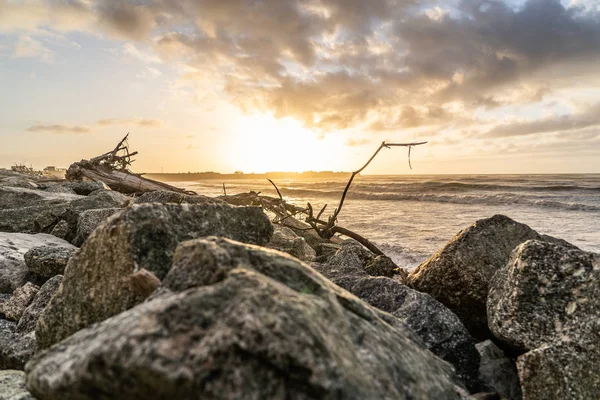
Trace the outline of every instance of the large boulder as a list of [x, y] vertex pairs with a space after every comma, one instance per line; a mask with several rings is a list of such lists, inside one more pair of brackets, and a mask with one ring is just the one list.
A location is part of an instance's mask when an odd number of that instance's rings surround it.
[[34, 235], [18, 233], [6, 233], [0, 232], [0, 293], [11, 293], [16, 289], [24, 285], [29, 279], [37, 283], [42, 283], [28, 271], [24, 258], [24, 254], [28, 252], [30, 249], [44, 245], [69, 246], [69, 243], [52, 235], [44, 234], [38, 234]]
[[80, 331], [33, 358], [27, 365], [27, 388], [40, 400], [65, 400], [91, 398], [90, 393], [101, 393], [103, 398], [136, 399], [258, 399], [289, 398], [298, 399], [321, 398], [367, 399], [400, 398], [429, 399], [454, 399], [467, 398], [450, 365], [440, 360], [424, 348], [417, 337], [398, 319], [371, 307], [328, 281], [305, 264], [282, 253], [218, 238], [207, 238], [181, 244], [174, 257], [174, 265], [164, 280], [165, 290], [163, 294], [103, 322]]
[[72, 242], [76, 246], [81, 246], [83, 243], [89, 236], [100, 224], [100, 223], [121, 210], [120, 208], [107, 208], [103, 209], [92, 209], [81, 212], [78, 219], [76, 234]]
[[533, 240], [524, 243], [516, 248], [506, 266], [498, 271], [492, 280], [487, 306], [488, 316], [491, 332], [512, 350], [529, 351], [517, 358], [517, 366], [525, 399], [562, 398], [596, 398], [600, 392], [600, 376], [597, 371], [600, 360], [600, 272], [600, 255], [586, 252], [569, 246]]
[[483, 340], [490, 338], [486, 315], [486, 305], [489, 283], [496, 272], [505, 265], [513, 249], [520, 244], [531, 239], [541, 239], [540, 235], [529, 227], [502, 215], [496, 215], [492, 217], [476, 221], [473, 225], [461, 231], [441, 249], [413, 270], [408, 277], [406, 284], [422, 292], [428, 293], [456, 313], [474, 337]]
[[146, 282], [139, 282], [153, 275], [162, 280], [169, 270], [173, 253], [179, 242], [209, 235], [225, 236], [239, 241], [262, 245], [269, 241], [273, 229], [269, 220], [259, 207], [235, 207], [210, 203], [193, 205], [157, 204], [134, 205], [111, 217], [96, 229], [70, 261], [65, 273], [61, 289], [53, 298], [40, 318], [36, 331], [39, 345], [44, 348], [61, 340], [82, 328], [105, 319], [132, 307], [148, 297]]
[[73, 182], [61, 182], [48, 185], [43, 189], [47, 192], [64, 193], [72, 193], [80, 195], [87, 196], [94, 192], [98, 190], [111, 190], [106, 184], [102, 182], [88, 181], [75, 181]]
[[479, 391], [479, 380], [478, 376], [479, 356], [472, 338], [458, 317], [440, 303], [427, 294], [416, 291], [403, 284], [398, 280], [385, 277], [372, 277], [364, 269], [371, 262], [372, 254], [356, 243], [348, 240], [337, 253], [325, 264], [312, 264], [315, 269], [333, 282], [371, 305], [396, 316], [409, 326], [423, 341], [429, 350], [454, 366], [458, 375], [467, 388], [472, 392]]
[[[49, 233], [62, 220], [67, 218], [72, 221], [71, 228], [75, 232], [78, 215], [82, 212], [89, 209], [108, 208], [120, 208], [124, 207], [129, 203], [130, 199], [121, 193], [109, 190], [98, 190], [86, 197], [75, 195], [68, 196], [78, 196], [75, 200], [54, 204], [49, 202], [44, 204], [27, 206], [8, 209], [0, 209], [0, 232], [45, 233]], [[52, 195], [66, 195], [59, 193], [52, 193]]]
[[25, 310], [32, 301], [39, 290], [39, 287], [28, 281], [25, 285], [16, 289], [8, 301], [0, 303], [0, 315], [4, 316], [6, 319], [14, 321], [19, 321]]
[[311, 262], [315, 260], [316, 256], [315, 250], [306, 242], [305, 238], [296, 235], [290, 228], [279, 225], [275, 225], [273, 235], [270, 241], [266, 246], [266, 247], [284, 252], [293, 256], [305, 262]]
[[60, 246], [54, 245], [44, 245], [30, 249], [24, 256], [25, 262], [29, 271], [44, 278], [50, 278], [54, 276], [63, 274], [66, 266], [69, 260], [79, 248], [68, 244]]
[[25, 375], [23, 371], [9, 370], [0, 371], [0, 400], [36, 400], [25, 388]]
[[480, 378], [482, 382], [483, 390], [497, 393], [507, 400], [520, 400], [522, 396], [519, 379], [515, 365], [505, 354], [503, 351], [490, 340], [486, 340], [477, 344], [476, 347], [481, 357], [481, 361], [479, 369]]

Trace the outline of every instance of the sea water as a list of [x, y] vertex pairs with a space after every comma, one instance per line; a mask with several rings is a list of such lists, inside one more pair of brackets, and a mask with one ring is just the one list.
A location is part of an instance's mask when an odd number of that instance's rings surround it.
[[[351, 186], [338, 221], [340, 225], [356, 232], [372, 241], [401, 267], [412, 269], [444, 245], [457, 233], [477, 220], [499, 214], [503, 214], [542, 233], [564, 239], [586, 251], [600, 252], [600, 174], [577, 175], [465, 175], [357, 176]], [[303, 207], [308, 201], [318, 210], [327, 203], [326, 216], [335, 210], [348, 179], [316, 181], [300, 179], [296, 180], [280, 180], [275, 182], [286, 200]], [[278, 196], [268, 180], [241, 180], [180, 182], [174, 184], [205, 195], [214, 196], [223, 194], [223, 182], [229, 195], [253, 190], [265, 195]]]

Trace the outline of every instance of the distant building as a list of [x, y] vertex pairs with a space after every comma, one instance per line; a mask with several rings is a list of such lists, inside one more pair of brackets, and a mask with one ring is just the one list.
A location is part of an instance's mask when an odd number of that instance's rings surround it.
[[45, 176], [49, 176], [59, 178], [64, 178], [66, 173], [66, 169], [64, 168], [58, 168], [54, 166], [48, 166], [43, 169], [43, 173]]

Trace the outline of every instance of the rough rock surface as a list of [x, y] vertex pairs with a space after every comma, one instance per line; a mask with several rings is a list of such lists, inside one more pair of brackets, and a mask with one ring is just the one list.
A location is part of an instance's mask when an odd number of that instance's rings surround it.
[[528, 240], [542, 238], [539, 234], [527, 226], [502, 215], [497, 215], [490, 218], [476, 221], [473, 225], [461, 231], [441, 249], [411, 272], [407, 279], [407, 285], [431, 295], [459, 316], [471, 334], [476, 338], [484, 340], [490, 337], [486, 316], [486, 305], [489, 283], [496, 271], [505, 265], [513, 249], [520, 244]]
[[573, 247], [533, 240], [524, 243], [515, 249], [507, 265], [494, 276], [489, 293], [487, 311], [491, 331], [499, 339], [511, 347], [529, 352], [522, 355], [517, 359], [517, 366], [525, 399], [560, 398], [597, 398], [600, 393], [600, 375], [597, 370], [600, 360], [600, 255], [585, 252]]
[[37, 190], [33, 188], [13, 187], [0, 186], [0, 210], [19, 208], [45, 204], [55, 204], [64, 203], [76, 200], [83, 198], [82, 197], [74, 194], [62, 193], [50, 193], [45, 191]]
[[17, 288], [24, 285], [30, 276], [25, 263], [24, 254], [32, 248], [44, 245], [56, 245], [58, 246], [69, 245], [68, 242], [51, 235], [43, 234], [38, 234], [34, 235], [17, 233], [4, 233], [0, 232], [0, 293], [11, 293]]
[[174, 258], [174, 265], [164, 281], [166, 287], [179, 293], [165, 293], [101, 323], [82, 330], [33, 358], [27, 365], [27, 388], [41, 400], [66, 400], [83, 398], [90, 393], [101, 393], [103, 398], [136, 399], [144, 398], [161, 399], [240, 398], [253, 399], [282, 398], [306, 399], [313, 398], [381, 399], [387, 398], [444, 399], [467, 398], [466, 391], [460, 387], [451, 367], [423, 348], [415, 335], [395, 317], [377, 310], [329, 282], [305, 264], [282, 253], [233, 242], [226, 239], [208, 238], [181, 244]]
[[0, 400], [35, 400], [33, 396], [25, 389], [25, 375], [23, 371], [9, 370], [0, 371]]
[[7, 369], [16, 369], [23, 370], [25, 363], [29, 360], [35, 349], [35, 336], [34, 332], [23, 335], [15, 332], [16, 324], [15, 322], [4, 320], [0, 318], [0, 370]]
[[111, 190], [107, 185], [102, 182], [85, 181], [77, 181], [75, 182], [62, 182], [49, 185], [44, 189], [47, 192], [55, 192], [74, 193], [80, 195], [87, 196], [94, 192], [98, 190]]
[[29, 271], [45, 278], [50, 278], [54, 276], [63, 274], [68, 261], [78, 249], [76, 247], [69, 244], [59, 246], [55, 245], [47, 245], [31, 248], [24, 256], [25, 262]]
[[61, 220], [54, 226], [50, 232], [50, 234], [57, 237], [62, 239], [66, 239], [70, 233], [71, 229], [68, 222], [64, 220]]
[[45, 233], [51, 232], [57, 223], [62, 219], [64, 214], [74, 214], [76, 224], [76, 217], [83, 211], [88, 209], [109, 208], [119, 208], [124, 207], [129, 203], [130, 199], [122, 194], [111, 190], [98, 190], [86, 197], [78, 196], [76, 200], [54, 204], [49, 203], [9, 209], [0, 209], [0, 232]]
[[300, 237], [294, 233], [291, 229], [280, 225], [275, 225], [273, 235], [270, 241], [266, 246], [266, 247], [284, 252], [306, 262], [311, 262], [315, 260], [316, 256], [315, 250], [306, 242], [305, 238]]
[[514, 363], [505, 355], [503, 351], [499, 348], [490, 340], [485, 341], [477, 344], [476, 347], [481, 357], [481, 361], [479, 369], [480, 378], [483, 384], [483, 390], [498, 393], [504, 398], [510, 400], [516, 400], [521, 399], [521, 391], [518, 374]]
[[105, 209], [95, 209], [87, 210], [81, 213], [78, 218], [76, 235], [72, 242], [75, 246], [81, 246], [83, 243], [96, 228], [105, 220], [109, 217], [122, 210], [121, 208], [107, 208]]
[[17, 288], [13, 293], [9, 300], [0, 304], [0, 315], [3, 315], [6, 319], [18, 322], [28, 305], [33, 301], [33, 299], [39, 290], [39, 287], [29, 282], [27, 282], [24, 286]]
[[53, 295], [57, 292], [62, 281], [62, 275], [57, 275], [47, 281], [39, 290], [30, 304], [25, 310], [17, 325], [15, 332], [23, 334], [34, 331], [39, 317], [41, 313], [49, 303]]
[[148, 192], [143, 194], [134, 200], [134, 204], [156, 203], [160, 203], [164, 204], [169, 203], [184, 204], [182, 203], [195, 204], [225, 204], [222, 200], [201, 195], [191, 195], [169, 191], [155, 191], [153, 192]]
[[406, 286], [396, 279], [369, 276], [361, 267], [372, 255], [360, 245], [350, 241], [344, 243], [342, 249], [325, 264], [312, 264], [315, 269], [333, 282], [370, 304], [401, 319], [405, 323], [423, 340], [429, 350], [454, 366], [458, 375], [471, 392], [476, 392], [479, 388], [478, 370], [479, 364], [479, 355], [468, 332], [458, 317], [440, 303], [427, 294], [418, 292]]
[[212, 235], [224, 236], [244, 242], [263, 245], [269, 241], [272, 233], [272, 225], [262, 209], [255, 207], [236, 207], [214, 204], [179, 205], [171, 204], [145, 204], [135, 205], [112, 217], [96, 229], [70, 261], [61, 287], [39, 319], [36, 334], [40, 347], [44, 348], [61, 340], [80, 329], [130, 308], [147, 297], [147, 292], [138, 290], [134, 274], [143, 268], [162, 280], [169, 270], [173, 253], [179, 242], [194, 238]]

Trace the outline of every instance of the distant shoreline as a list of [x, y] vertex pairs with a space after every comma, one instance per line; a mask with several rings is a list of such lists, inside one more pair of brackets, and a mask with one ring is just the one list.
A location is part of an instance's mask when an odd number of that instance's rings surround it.
[[214, 172], [184, 173], [146, 173], [143, 177], [164, 182], [186, 181], [207, 180], [224, 180], [265, 179], [313, 179], [317, 178], [322, 179], [348, 178], [352, 172], [344, 172], [322, 171], [319, 172], [311, 171], [305, 172], [278, 172], [256, 173], [241, 173], [225, 174]]

